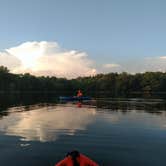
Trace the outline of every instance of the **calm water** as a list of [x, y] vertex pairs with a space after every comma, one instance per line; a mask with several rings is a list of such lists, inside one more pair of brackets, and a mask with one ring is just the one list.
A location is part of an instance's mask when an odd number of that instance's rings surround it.
[[3, 108], [0, 113], [0, 166], [53, 166], [58, 161], [62, 159], [68, 151], [76, 149], [90, 157], [101, 165], [106, 166], [166, 166], [166, 160], [166, 105], [164, 100], [155, 100], [133, 99], [128, 100], [124, 99], [102, 99], [88, 103], [85, 103], [81, 108], [77, 108], [76, 104], [72, 103], [54, 104], [47, 103], [43, 104], [35, 104], [26, 106], [22, 106]]

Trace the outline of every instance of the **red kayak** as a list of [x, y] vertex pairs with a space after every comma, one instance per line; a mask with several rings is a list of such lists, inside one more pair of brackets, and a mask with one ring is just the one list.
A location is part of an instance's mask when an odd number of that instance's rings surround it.
[[99, 166], [98, 164], [90, 159], [86, 156], [82, 154], [77, 151], [73, 151], [69, 153], [68, 153], [65, 158], [56, 164], [55, 166]]

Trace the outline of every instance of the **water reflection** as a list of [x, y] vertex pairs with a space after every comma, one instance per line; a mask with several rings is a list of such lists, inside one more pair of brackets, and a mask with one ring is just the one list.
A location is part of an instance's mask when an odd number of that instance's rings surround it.
[[89, 155], [101, 165], [108, 165], [117, 166], [124, 165], [128, 166], [133, 165], [137, 166], [142, 165], [142, 166], [149, 165], [153, 166], [160, 165], [166, 166], [165, 158], [166, 148], [166, 116], [165, 101], [158, 100], [130, 99], [107, 99], [101, 100], [95, 100], [90, 103], [83, 104], [82, 108], [77, 108], [77, 105], [73, 104], [57, 104], [46, 103], [22, 106], [15, 107], [11, 107], [1, 112], [0, 119], [0, 162], [2, 166], [15, 165], [29, 165], [33, 166], [40, 165], [53, 165], [61, 159], [66, 152], [74, 148], [78, 149], [82, 152]]
[[37, 93], [33, 92], [35, 93], [10, 93], [12, 94], [8, 93], [0, 93], [0, 113], [5, 110], [11, 107], [18, 106], [26, 106], [26, 105], [28, 106], [33, 104], [46, 103], [55, 103], [57, 100], [57, 95], [59, 94], [49, 93], [50, 94], [44, 93]]
[[78, 130], [85, 130], [88, 125], [93, 122], [95, 118], [96, 112], [95, 108], [81, 108], [77, 109], [76, 106], [66, 105], [64, 106], [51, 106], [38, 108], [32, 107], [30, 111], [23, 111], [25, 112], [20, 111], [24, 108], [21, 107], [19, 113], [18, 110], [19, 108], [13, 108], [11, 113], [7, 116], [0, 120], [0, 130], [4, 132], [7, 135], [13, 135], [22, 137], [22, 140], [38, 140], [43, 142], [46, 141], [52, 141], [57, 139], [61, 135], [74, 135], [77, 131]]
[[97, 106], [96, 107], [104, 109], [108, 109], [112, 111], [116, 111], [120, 110], [124, 112], [124, 113], [133, 110], [137, 110], [146, 112], [155, 114], [159, 114], [166, 110], [166, 101], [161, 99], [136, 99], [116, 98], [108, 98], [104, 99], [100, 99], [96, 100], [96, 102], [92, 104]]
[[95, 108], [91, 107], [84, 106], [81, 108], [77, 108], [77, 106], [72, 104], [63, 104], [61, 105], [47, 105], [49, 106], [43, 105], [37, 105], [22, 107], [13, 107], [8, 110], [8, 116], [4, 116], [0, 121], [0, 131], [7, 135], [20, 136], [22, 141], [37, 140], [42, 142], [49, 141], [53, 141], [57, 140], [60, 136], [67, 135], [74, 135], [78, 132], [83, 131], [81, 130], [86, 130], [89, 125], [95, 123], [96, 121], [100, 122], [95, 125], [97, 129], [99, 124], [106, 124], [106, 126], [117, 124], [121, 126], [126, 125], [127, 129], [133, 126], [140, 126], [146, 128], [146, 126], [157, 127], [162, 129], [166, 128], [166, 111], [160, 111], [160, 116], [156, 116], [156, 114], [148, 114], [143, 111], [137, 110], [133, 110], [129, 112], [125, 112], [125, 115], [123, 110], [110, 111], [110, 109]]

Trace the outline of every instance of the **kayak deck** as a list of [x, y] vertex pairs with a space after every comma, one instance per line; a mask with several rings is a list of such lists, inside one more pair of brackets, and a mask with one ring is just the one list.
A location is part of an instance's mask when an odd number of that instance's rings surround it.
[[54, 165], [56, 166], [60, 166], [64, 165], [69, 166], [78, 165], [85, 166], [89, 165], [90, 166], [99, 166], [96, 162], [86, 156], [82, 154], [77, 151], [73, 151], [69, 153], [68, 153], [65, 158], [60, 161], [56, 164]]

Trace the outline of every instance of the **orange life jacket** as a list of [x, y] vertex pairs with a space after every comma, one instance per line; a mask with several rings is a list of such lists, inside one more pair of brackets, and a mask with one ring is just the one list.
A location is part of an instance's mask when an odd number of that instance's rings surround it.
[[[81, 153], [79, 157], [77, 157], [77, 160], [80, 166], [99, 166], [99, 165], [84, 155], [82, 154]], [[56, 166], [73, 166], [73, 162], [71, 156], [67, 156], [69, 157], [66, 157], [55, 165]]]
[[83, 96], [82, 92], [79, 90], [77, 94], [77, 97], [79, 97]]

